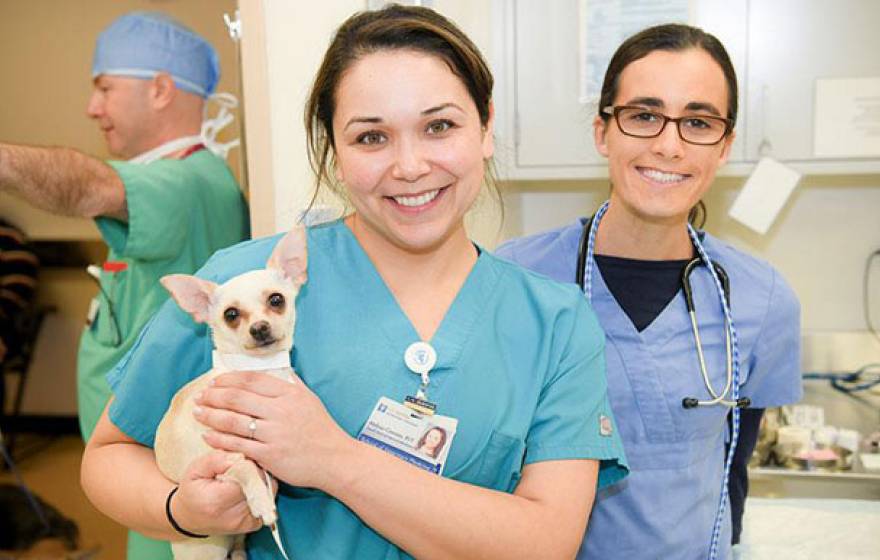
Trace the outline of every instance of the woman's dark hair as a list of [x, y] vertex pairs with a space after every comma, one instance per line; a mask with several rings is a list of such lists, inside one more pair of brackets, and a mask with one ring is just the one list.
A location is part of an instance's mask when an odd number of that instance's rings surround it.
[[380, 10], [357, 13], [344, 22], [335, 33], [314, 81], [305, 109], [305, 121], [309, 162], [316, 176], [316, 196], [321, 184], [326, 182], [332, 186], [331, 182], [335, 143], [332, 127], [338, 87], [345, 73], [361, 56], [385, 50], [407, 50], [420, 52], [441, 58], [466, 87], [477, 108], [481, 124], [485, 127], [489, 121], [493, 78], [488, 66], [477, 48], [465, 34], [446, 18], [430, 9], [392, 4]]
[[[618, 92], [620, 76], [629, 64], [642, 58], [657, 50], [677, 52], [695, 48], [703, 49], [719, 64], [725, 77], [728, 93], [728, 105], [727, 118], [732, 122], [728, 132], [733, 130], [736, 122], [738, 109], [738, 87], [735, 69], [723, 44], [714, 36], [696, 27], [680, 24], [664, 24], [648, 28], [626, 39], [614, 53], [605, 73], [598, 106], [598, 115], [607, 122], [610, 116], [602, 112], [604, 108], [613, 105]], [[688, 220], [702, 228], [706, 218], [706, 208], [701, 200], [690, 212]]]
[[720, 65], [727, 83], [728, 95], [728, 105], [727, 118], [731, 120], [731, 130], [736, 123], [738, 107], [738, 90], [736, 72], [728, 54], [722, 43], [714, 36], [696, 27], [680, 24], [665, 24], [648, 28], [626, 39], [615, 52], [609, 64], [604, 77], [598, 108], [599, 116], [608, 121], [609, 115], [603, 113], [602, 109], [613, 104], [618, 92], [619, 80], [625, 68], [631, 63], [644, 57], [657, 50], [677, 52], [695, 48], [703, 49]]
[[428, 434], [433, 431], [438, 431], [441, 435], [441, 439], [430, 454], [434, 458], [436, 458], [442, 450], [446, 443], [447, 435], [446, 430], [439, 426], [433, 426], [426, 430], [425, 432], [417, 442], [416, 449], [421, 449], [426, 442]]

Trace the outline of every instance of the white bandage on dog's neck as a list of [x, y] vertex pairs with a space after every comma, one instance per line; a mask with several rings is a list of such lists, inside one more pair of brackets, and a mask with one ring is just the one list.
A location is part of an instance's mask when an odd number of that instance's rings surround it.
[[224, 371], [261, 371], [286, 368], [291, 368], [290, 355], [288, 351], [283, 351], [265, 356], [252, 356], [244, 354], [232, 354], [224, 353], [214, 350], [212, 354], [213, 369]]

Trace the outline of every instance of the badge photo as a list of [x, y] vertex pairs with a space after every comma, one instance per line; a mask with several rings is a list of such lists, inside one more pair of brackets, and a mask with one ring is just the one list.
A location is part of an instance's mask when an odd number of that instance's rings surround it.
[[445, 416], [420, 414], [409, 407], [386, 397], [381, 397], [369, 418], [360, 432], [357, 439], [381, 449], [416, 466], [441, 475], [457, 428], [457, 419]]

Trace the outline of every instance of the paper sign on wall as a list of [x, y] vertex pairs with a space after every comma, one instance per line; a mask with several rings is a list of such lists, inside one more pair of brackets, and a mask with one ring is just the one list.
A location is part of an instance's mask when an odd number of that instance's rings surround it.
[[765, 157], [760, 160], [749, 178], [744, 185], [729, 212], [730, 216], [760, 234], [766, 234], [774, 220], [785, 204], [788, 198], [800, 180], [801, 175], [796, 171], [769, 157]]
[[821, 79], [816, 81], [816, 96], [814, 122], [814, 156], [819, 157], [837, 158], [856, 157], [873, 157], [880, 156], [880, 77], [874, 78], [840, 79]]
[[690, 0], [579, 0], [579, 63], [581, 74], [579, 99], [581, 103], [590, 104], [598, 102], [606, 69], [615, 50], [625, 39], [646, 28], [663, 23], [688, 23], [690, 14]]

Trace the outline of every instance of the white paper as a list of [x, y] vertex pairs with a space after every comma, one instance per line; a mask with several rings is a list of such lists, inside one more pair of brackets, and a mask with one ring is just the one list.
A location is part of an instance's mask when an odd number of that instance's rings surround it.
[[814, 124], [814, 156], [819, 157], [835, 158], [858, 157], [873, 157], [880, 156], [880, 77], [874, 78], [842, 79], [820, 79], [816, 81], [816, 94]]
[[689, 23], [689, 0], [580, 0], [580, 60], [581, 80], [580, 103], [597, 103], [606, 69], [614, 52], [625, 39], [650, 26], [666, 23]]
[[766, 234], [778, 214], [782, 209], [790, 195], [800, 180], [801, 174], [769, 157], [765, 157], [760, 160], [749, 178], [744, 185], [729, 212], [731, 217], [760, 234]]

